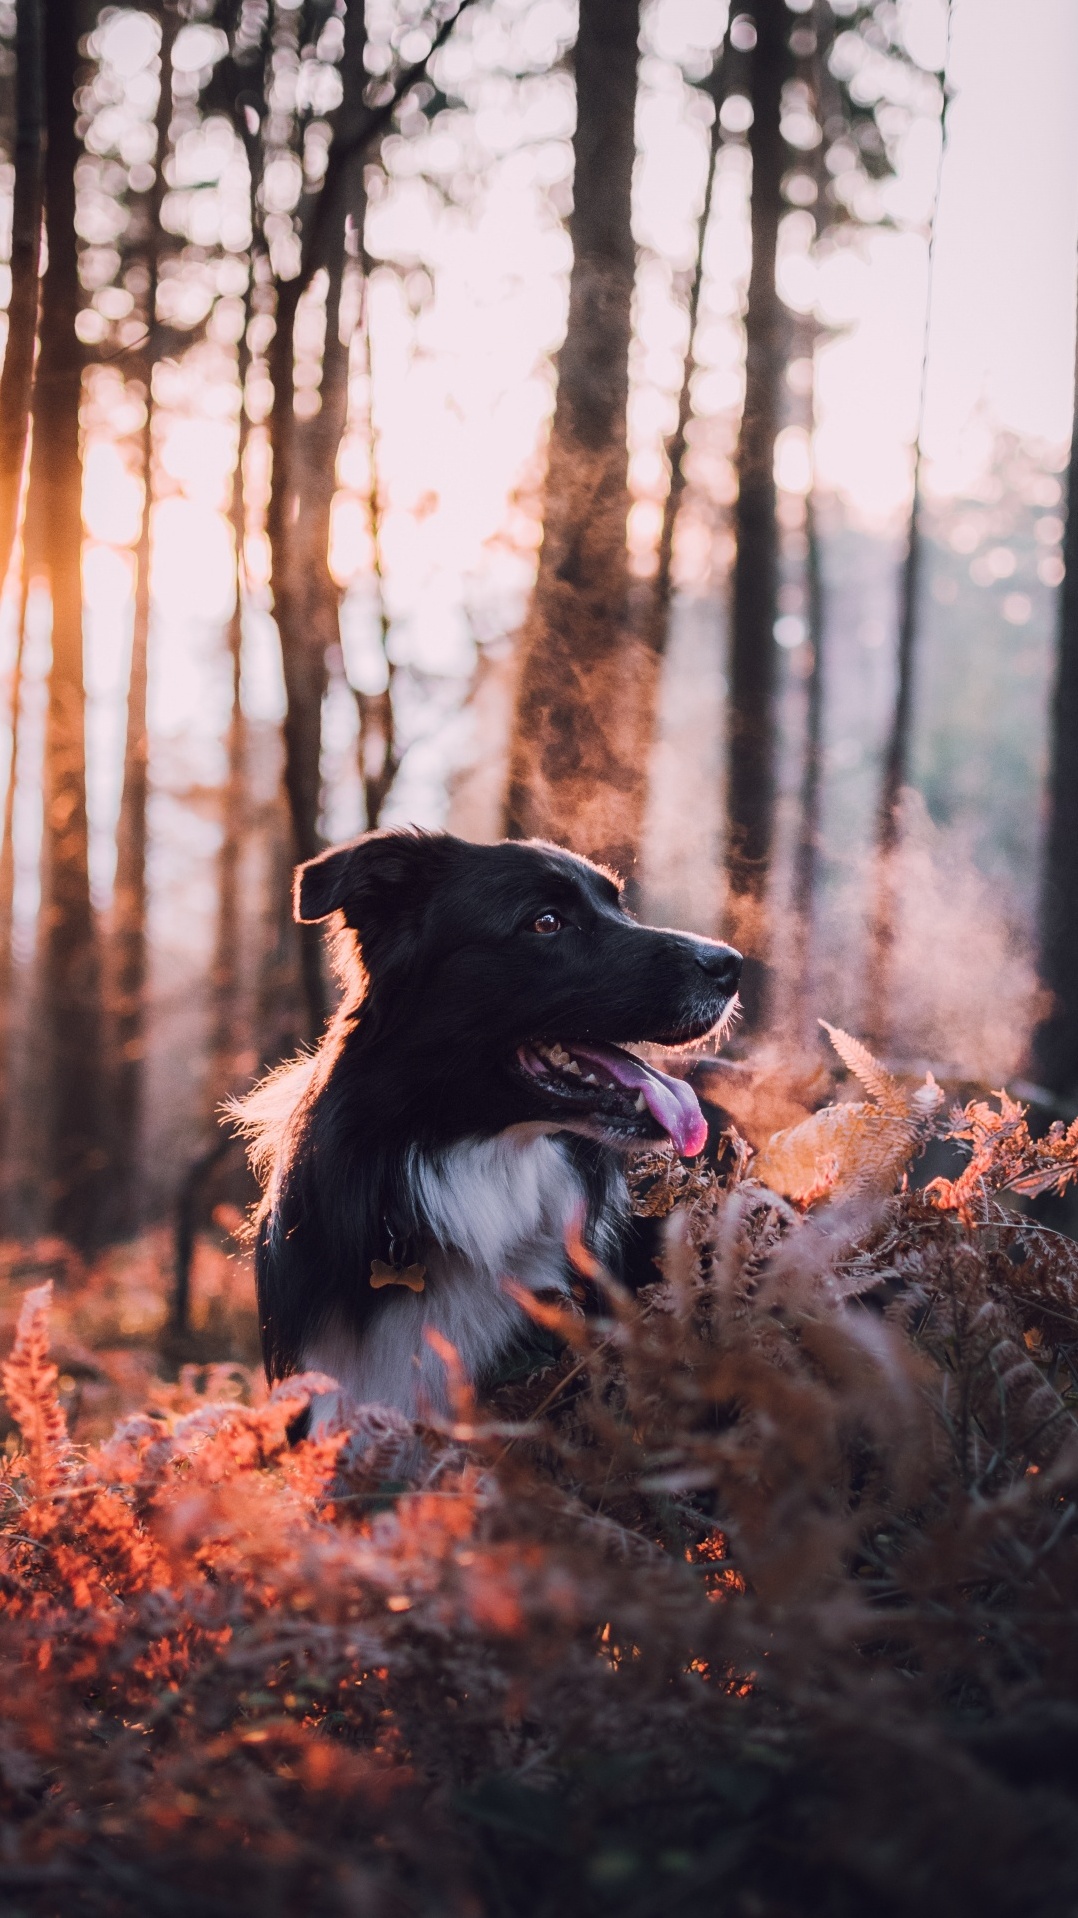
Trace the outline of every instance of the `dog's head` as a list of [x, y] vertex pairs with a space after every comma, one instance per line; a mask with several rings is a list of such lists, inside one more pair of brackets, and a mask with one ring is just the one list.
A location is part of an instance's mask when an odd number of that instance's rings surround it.
[[621, 1049], [637, 1041], [677, 1046], [701, 1038], [731, 1015], [740, 973], [740, 954], [716, 942], [641, 925], [627, 913], [618, 885], [598, 867], [553, 846], [533, 841], [476, 846], [446, 834], [394, 830], [370, 834], [310, 861], [296, 872], [295, 911], [301, 923], [334, 920], [346, 955], [347, 1013], [359, 1009], [358, 1039], [372, 1103], [381, 1102], [383, 1124], [434, 1141], [536, 1122], [621, 1144], [668, 1135], [682, 1152], [699, 1152], [706, 1132], [692, 1089]]

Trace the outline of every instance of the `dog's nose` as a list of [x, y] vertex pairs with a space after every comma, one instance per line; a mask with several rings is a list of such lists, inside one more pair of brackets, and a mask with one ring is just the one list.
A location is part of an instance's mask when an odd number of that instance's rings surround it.
[[737, 990], [742, 968], [742, 955], [732, 948], [715, 942], [699, 942], [695, 947], [696, 962], [705, 974], [729, 997]]

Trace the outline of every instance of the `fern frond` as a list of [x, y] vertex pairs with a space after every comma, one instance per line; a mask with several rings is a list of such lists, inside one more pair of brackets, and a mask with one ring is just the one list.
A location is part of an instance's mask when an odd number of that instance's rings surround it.
[[21, 1432], [36, 1489], [40, 1493], [48, 1491], [58, 1482], [70, 1453], [70, 1440], [56, 1388], [59, 1370], [49, 1359], [49, 1325], [53, 1288], [51, 1280], [24, 1293], [11, 1354], [0, 1370], [0, 1383], [9, 1408]]
[[862, 1102], [826, 1107], [798, 1125], [776, 1133], [752, 1162], [751, 1175], [769, 1188], [805, 1207], [832, 1191], [885, 1193], [891, 1191], [917, 1144], [918, 1130], [908, 1113], [893, 1113], [877, 1105]]
[[818, 1022], [826, 1032], [833, 1047], [845, 1066], [877, 1103], [885, 1110], [906, 1114], [908, 1107], [907, 1099], [898, 1082], [862, 1043], [840, 1028], [835, 1027], [822, 1019]]

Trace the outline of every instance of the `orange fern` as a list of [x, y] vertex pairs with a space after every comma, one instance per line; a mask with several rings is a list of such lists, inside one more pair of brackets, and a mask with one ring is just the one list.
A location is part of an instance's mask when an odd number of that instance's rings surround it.
[[870, 1094], [868, 1101], [826, 1106], [797, 1125], [775, 1133], [757, 1155], [750, 1176], [805, 1208], [834, 1192], [883, 1194], [892, 1190], [908, 1162], [930, 1134], [943, 1095], [930, 1073], [922, 1086], [908, 1092], [858, 1039], [820, 1020], [841, 1060]]
[[993, 1095], [999, 1103], [998, 1111], [985, 1101], [973, 1101], [953, 1113], [946, 1137], [972, 1145], [970, 1161], [955, 1181], [939, 1178], [926, 1188], [930, 1201], [942, 1210], [956, 1211], [967, 1225], [972, 1224], [978, 1210], [983, 1214], [989, 1193], [1010, 1190], [1032, 1198], [1049, 1191], [1062, 1192], [1078, 1178], [1078, 1119], [1067, 1128], [1057, 1120], [1043, 1137], [1034, 1140], [1030, 1135], [1026, 1108], [1002, 1091]]
[[53, 1289], [51, 1280], [24, 1293], [12, 1352], [0, 1370], [0, 1382], [12, 1415], [20, 1429], [37, 1493], [47, 1492], [59, 1481], [72, 1447], [57, 1392], [58, 1369], [49, 1359], [49, 1323]]

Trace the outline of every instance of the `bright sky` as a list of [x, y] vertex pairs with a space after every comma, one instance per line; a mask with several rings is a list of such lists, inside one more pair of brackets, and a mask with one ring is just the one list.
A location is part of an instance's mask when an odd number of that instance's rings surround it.
[[1078, 9], [1073, 0], [955, 0], [952, 54], [953, 103], [939, 219], [932, 339], [932, 375], [926, 437], [930, 451], [946, 463], [979, 408], [1020, 434], [1060, 443], [1069, 437], [1074, 371], [1075, 274], [1078, 255]]
[[[930, 365], [925, 434], [935, 491], [961, 491], [989, 458], [995, 426], [1060, 447], [1069, 438], [1074, 376], [1075, 273], [1078, 254], [1078, 9], [1073, 0], [953, 0], [947, 145], [941, 183], [933, 277]], [[908, 443], [916, 420], [926, 288], [926, 249], [916, 230], [927, 216], [936, 183], [938, 147], [927, 126], [909, 142], [900, 180], [889, 190], [894, 214], [913, 229], [905, 236], [883, 233], [867, 240], [860, 272], [847, 260], [823, 291], [837, 321], [853, 323], [852, 333], [822, 353], [820, 469], [863, 517], [884, 519], [904, 507], [909, 482]], [[909, 43], [921, 59], [939, 60], [946, 14], [941, 0], [907, 0], [904, 14]]]

